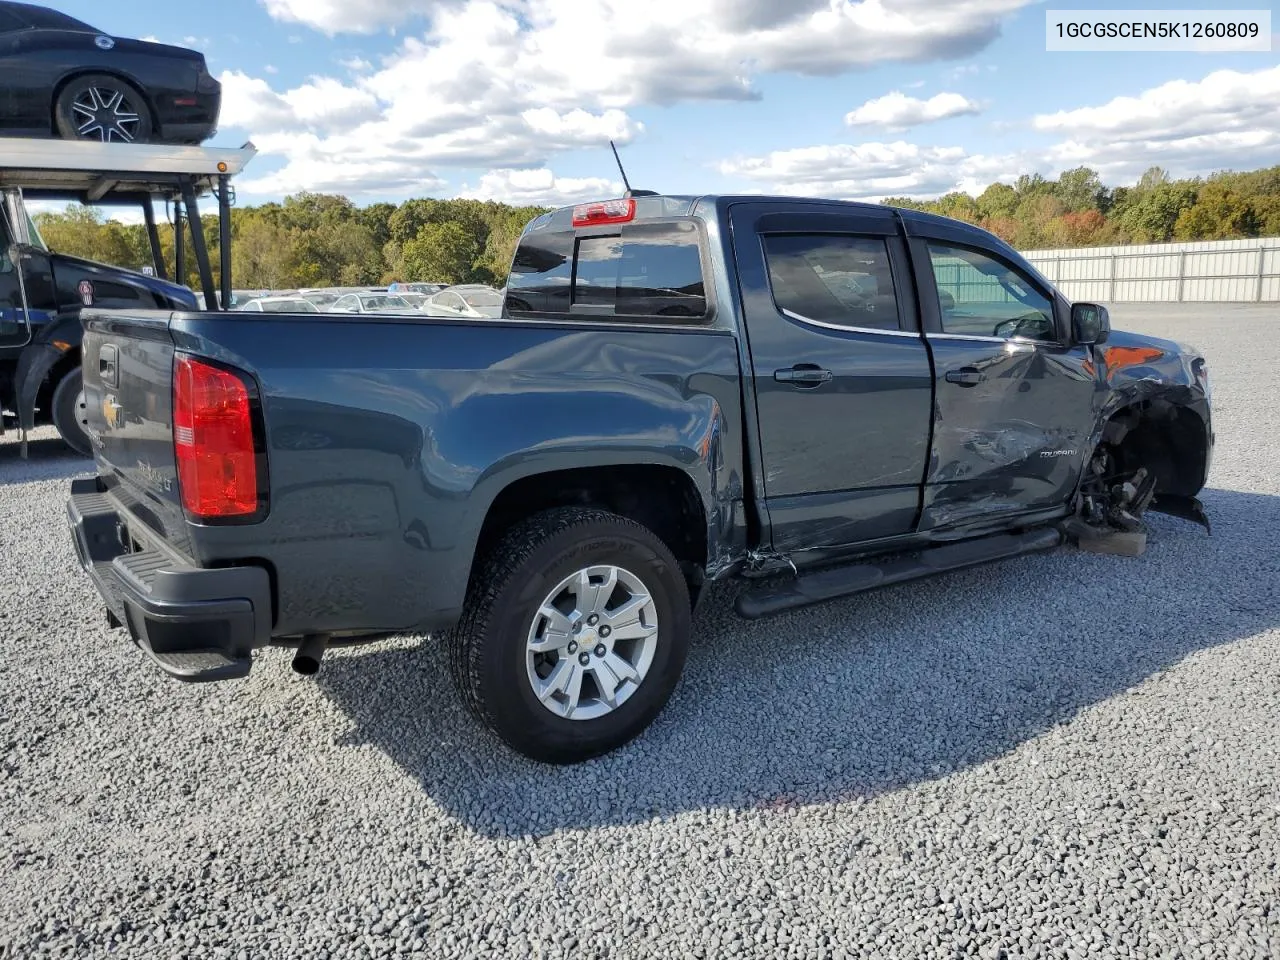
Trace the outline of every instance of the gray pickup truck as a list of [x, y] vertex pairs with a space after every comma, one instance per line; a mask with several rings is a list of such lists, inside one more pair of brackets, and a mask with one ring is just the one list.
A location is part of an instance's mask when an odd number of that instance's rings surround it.
[[545, 762], [573, 762], [614, 749], [643, 731], [672, 695], [687, 657], [693, 609], [709, 582], [746, 577], [735, 607], [747, 619], [1140, 525], [1149, 508], [1197, 520], [1213, 444], [1208, 373], [1200, 353], [1163, 340], [1111, 331], [1105, 307], [1069, 301], [1004, 242], [966, 223], [884, 206], [793, 198], [638, 196], [560, 209], [529, 222], [517, 246], [500, 319], [85, 310], [84, 382], [97, 477], [74, 481], [67, 510], [77, 551], [110, 613], [163, 670], [185, 681], [244, 677], [257, 647], [295, 646], [294, 669], [313, 674], [327, 646], [397, 633], [435, 633], [448, 645], [458, 687], [477, 717], [516, 751]]

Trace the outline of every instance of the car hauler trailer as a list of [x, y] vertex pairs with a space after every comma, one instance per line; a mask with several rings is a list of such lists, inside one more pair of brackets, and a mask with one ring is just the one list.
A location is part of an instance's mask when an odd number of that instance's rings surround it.
[[[230, 208], [234, 199], [231, 180], [257, 152], [251, 143], [237, 149], [37, 139], [0, 138], [0, 347], [0, 408], [16, 416], [26, 454], [26, 433], [38, 422], [52, 422], [64, 440], [79, 453], [90, 455], [80, 371], [80, 311], [84, 306], [133, 309], [225, 309], [231, 302], [230, 256], [221, 256], [216, 284], [198, 202], [211, 194], [218, 202], [219, 250], [230, 250]], [[46, 247], [25, 205], [32, 200], [70, 201], [96, 205], [137, 206], [142, 210], [151, 252], [153, 275], [67, 256]], [[155, 201], [162, 201], [174, 233], [175, 275], [172, 281], [161, 249]], [[180, 280], [187, 275], [187, 231], [203, 294], [203, 304]]]

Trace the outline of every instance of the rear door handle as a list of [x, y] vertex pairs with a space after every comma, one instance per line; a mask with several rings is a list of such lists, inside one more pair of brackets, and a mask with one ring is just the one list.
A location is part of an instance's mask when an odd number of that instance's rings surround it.
[[945, 375], [946, 381], [964, 386], [974, 386], [985, 380], [985, 374], [975, 368], [967, 367], [962, 369], [948, 371]]
[[803, 387], [815, 387], [832, 380], [833, 376], [832, 372], [812, 364], [798, 364], [792, 367], [776, 370], [774, 374], [775, 381], [792, 384]]

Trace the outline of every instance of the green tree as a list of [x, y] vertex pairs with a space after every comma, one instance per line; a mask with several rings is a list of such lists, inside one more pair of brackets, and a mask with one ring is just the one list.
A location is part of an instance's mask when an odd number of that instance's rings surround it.
[[1014, 218], [1018, 225], [1014, 234], [1013, 245], [1022, 249], [1033, 249], [1060, 245], [1060, 235], [1051, 227], [1051, 223], [1065, 213], [1064, 205], [1058, 198], [1047, 192], [1037, 190], [1027, 193], [1019, 203]]
[[927, 203], [907, 197], [889, 197], [880, 201], [883, 205], [905, 209], [923, 211], [927, 209]]
[[1098, 209], [1105, 190], [1097, 172], [1090, 168], [1083, 166], [1064, 172], [1060, 175], [1054, 186], [1053, 193], [1064, 205], [1068, 212], [1078, 212], [1091, 209]]
[[1188, 181], [1160, 182], [1149, 188], [1138, 187], [1126, 204], [1123, 212], [1116, 214], [1117, 220], [1135, 243], [1169, 242], [1172, 238], [1175, 226], [1182, 212], [1196, 203], [1197, 187]]
[[1039, 194], [1049, 194], [1053, 192], [1053, 184], [1038, 173], [1020, 175], [1015, 182], [1014, 189], [1020, 200]]
[[397, 209], [396, 205], [380, 201], [358, 211], [359, 219], [369, 231], [375, 245], [381, 250], [391, 238], [390, 227], [390, 219]]
[[264, 217], [244, 218], [237, 226], [232, 245], [232, 265], [233, 277], [237, 286], [254, 288], [283, 289], [297, 285], [297, 265], [288, 231]]
[[979, 222], [980, 216], [978, 205], [974, 198], [967, 193], [956, 191], [944, 195], [938, 199], [934, 205], [935, 211], [941, 215], [975, 224]]
[[996, 182], [986, 188], [976, 201], [980, 217], [984, 219], [993, 218], [1012, 218], [1017, 208], [1019, 200], [1018, 195], [1014, 188], [1004, 183]]
[[1194, 204], [1181, 210], [1174, 225], [1173, 234], [1177, 240], [1215, 240], [1257, 237], [1261, 219], [1249, 198], [1233, 190], [1229, 182], [1220, 179], [1209, 181], [1200, 188]]
[[406, 275], [401, 279], [433, 282], [460, 283], [470, 280], [481, 249], [473, 233], [460, 223], [451, 221], [442, 223], [429, 223], [422, 227], [417, 236], [404, 244], [403, 259]]

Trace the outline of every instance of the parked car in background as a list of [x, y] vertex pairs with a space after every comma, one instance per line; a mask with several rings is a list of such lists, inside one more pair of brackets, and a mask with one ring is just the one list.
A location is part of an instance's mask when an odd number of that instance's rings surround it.
[[[241, 305], [252, 299], [269, 295], [271, 291], [257, 290], [233, 290], [227, 309], [236, 310]], [[207, 309], [203, 293], [195, 293], [196, 299], [200, 309]]]
[[309, 300], [300, 296], [271, 296], [256, 298], [248, 301], [236, 309], [251, 312], [290, 313], [316, 313], [320, 312], [319, 308]]
[[394, 294], [407, 302], [416, 310], [422, 310], [430, 300], [427, 294], [404, 290], [400, 290]]
[[422, 309], [424, 313], [434, 316], [466, 317], [476, 319], [495, 319], [501, 316], [504, 295], [490, 286], [469, 284], [448, 287], [429, 298]]
[[388, 291], [400, 294], [411, 292], [426, 295], [432, 295], [446, 288], [448, 284], [424, 282], [401, 282], [397, 281], [387, 287]]
[[420, 312], [400, 295], [385, 293], [350, 293], [339, 298], [326, 308], [326, 312], [367, 314], [411, 314]]
[[221, 84], [209, 73], [203, 53], [182, 47], [118, 37], [48, 7], [0, 0], [0, 123], [0, 129], [7, 135], [48, 137], [113, 142], [200, 143], [215, 134], [221, 102]]

